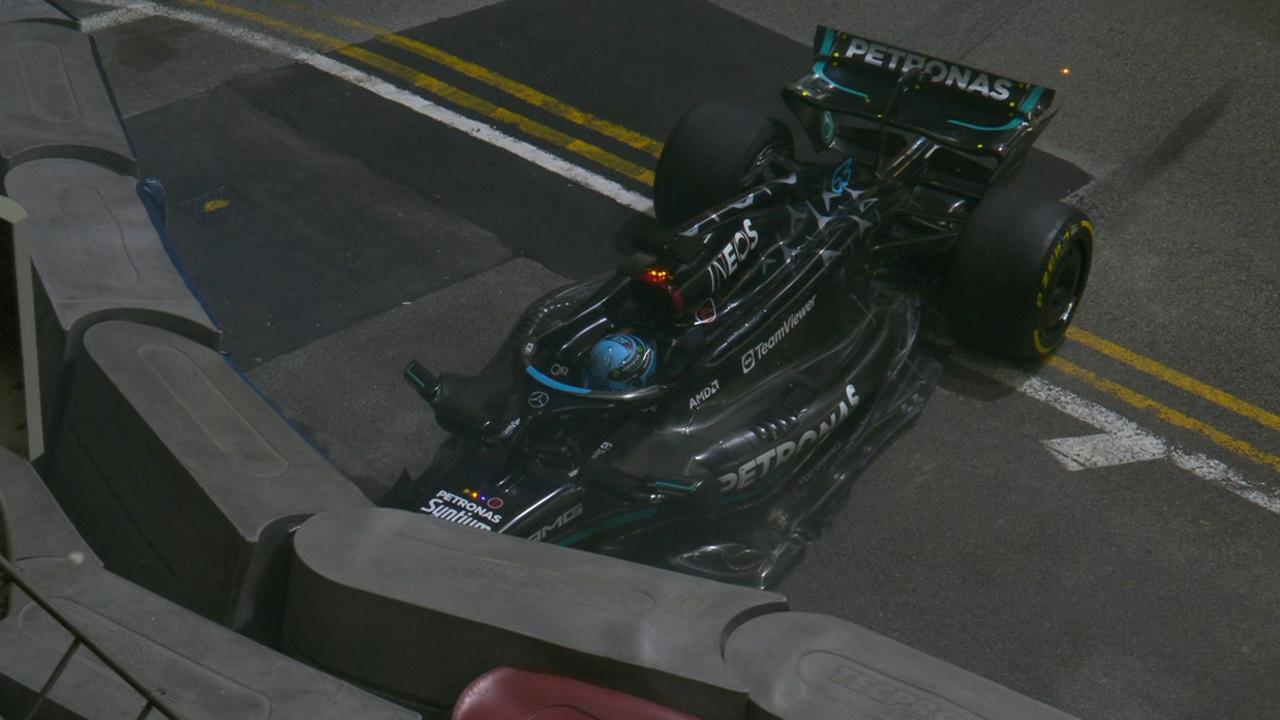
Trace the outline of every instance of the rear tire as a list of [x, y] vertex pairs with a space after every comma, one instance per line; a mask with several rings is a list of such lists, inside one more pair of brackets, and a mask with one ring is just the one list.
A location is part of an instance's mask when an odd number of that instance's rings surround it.
[[773, 155], [794, 156], [794, 142], [790, 131], [784, 123], [717, 100], [708, 100], [693, 108], [680, 120], [667, 139], [655, 173], [654, 192], [655, 214], [661, 226], [670, 230], [713, 206], [737, 196], [762, 180], [761, 171]]
[[1009, 189], [994, 189], [977, 205], [953, 254], [943, 287], [943, 297], [952, 327], [962, 342], [984, 352], [1020, 359], [1040, 359], [1052, 353], [1062, 344], [1080, 303], [1088, 277], [1093, 251], [1093, 226], [1081, 211], [1056, 201], [1031, 196]]

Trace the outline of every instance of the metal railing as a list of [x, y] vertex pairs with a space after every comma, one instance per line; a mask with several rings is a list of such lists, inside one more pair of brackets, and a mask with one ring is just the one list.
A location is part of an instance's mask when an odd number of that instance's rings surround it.
[[2, 495], [0, 498], [0, 621], [5, 620], [13, 607], [12, 591], [15, 586], [66, 631], [72, 638], [70, 644], [45, 682], [35, 700], [24, 716], [24, 720], [34, 720], [58, 681], [66, 671], [76, 653], [83, 647], [139, 695], [143, 703], [137, 718], [143, 720], [154, 710], [169, 720], [183, 720], [180, 715], [115, 661], [59, 611], [41, 593], [22, 577], [12, 562], [12, 550], [7, 512]]

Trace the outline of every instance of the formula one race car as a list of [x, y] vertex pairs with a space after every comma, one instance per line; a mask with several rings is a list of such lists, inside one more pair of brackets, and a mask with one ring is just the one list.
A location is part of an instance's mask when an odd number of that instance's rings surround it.
[[531, 305], [491, 365], [479, 377], [439, 376], [411, 363], [405, 375], [433, 407], [439, 424], [453, 434], [424, 475], [401, 478], [385, 502], [474, 527], [598, 551], [733, 582], [769, 587], [794, 563], [866, 462], [921, 410], [938, 377], [950, 337], [1008, 358], [1038, 358], [1060, 345], [1084, 291], [1092, 253], [1092, 226], [1080, 212], [1055, 201], [1028, 197], [1010, 188], [1033, 142], [1050, 120], [1054, 91], [819, 27], [814, 67], [783, 90], [784, 99], [828, 162], [799, 163], [787, 126], [720, 103], [708, 102], [687, 113], [670, 135], [656, 170], [655, 209], [661, 230], [638, 240], [638, 252], [613, 275], [561, 288]]

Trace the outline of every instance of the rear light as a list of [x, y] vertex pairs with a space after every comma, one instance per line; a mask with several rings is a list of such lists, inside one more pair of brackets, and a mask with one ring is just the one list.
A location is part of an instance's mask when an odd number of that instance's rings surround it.
[[639, 280], [645, 284], [662, 290], [670, 301], [673, 318], [678, 318], [684, 314], [684, 304], [682, 296], [678, 288], [674, 284], [674, 275], [670, 270], [660, 267], [652, 266], [640, 271]]
[[645, 269], [642, 273], [642, 280], [646, 283], [665, 287], [670, 285], [673, 278], [672, 273], [668, 270], [661, 268], [652, 267]]

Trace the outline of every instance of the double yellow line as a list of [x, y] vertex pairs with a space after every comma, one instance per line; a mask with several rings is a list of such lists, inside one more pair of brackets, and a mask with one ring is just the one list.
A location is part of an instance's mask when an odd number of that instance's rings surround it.
[[[351, 44], [336, 37], [218, 0], [182, 0], [185, 4], [202, 7], [298, 37], [384, 73], [480, 115], [507, 126], [651, 187], [655, 176], [650, 168], [509, 110], [388, 57]], [[279, 1], [336, 23], [374, 36], [378, 41], [413, 54], [496, 89], [523, 102], [655, 158], [661, 155], [662, 143], [559, 100], [536, 89], [426, 43], [359, 20], [328, 13], [291, 0]], [[1252, 421], [1280, 433], [1280, 416], [1085, 330], [1074, 328], [1067, 335], [1072, 341]], [[1220, 446], [1280, 473], [1280, 456], [1266, 451], [1058, 356], [1048, 361], [1050, 366], [1130, 405], [1153, 414], [1171, 424], [1201, 435]]]
[[[1068, 329], [1068, 338], [1114, 360], [1255, 422], [1271, 430], [1280, 432], [1280, 416], [1256, 406], [1238, 397], [1202, 382], [1158, 362], [1087, 331], [1075, 327]], [[1049, 365], [1136, 408], [1149, 412], [1171, 424], [1201, 435], [1217, 445], [1280, 472], [1280, 455], [1270, 453], [1116, 382], [1102, 377], [1060, 356], [1049, 359]]]
[[[588, 160], [652, 188], [655, 175], [650, 168], [623, 158], [596, 145], [574, 137], [523, 115], [509, 110], [383, 55], [348, 43], [342, 39], [277, 18], [216, 0], [181, 0], [188, 5], [201, 7], [292, 35], [387, 74], [456, 105]], [[464, 60], [435, 47], [353, 19], [327, 16], [348, 26], [377, 34], [379, 40], [414, 53], [497, 88], [551, 113], [657, 157], [663, 147], [656, 141], [550, 97], [532, 88]]]

